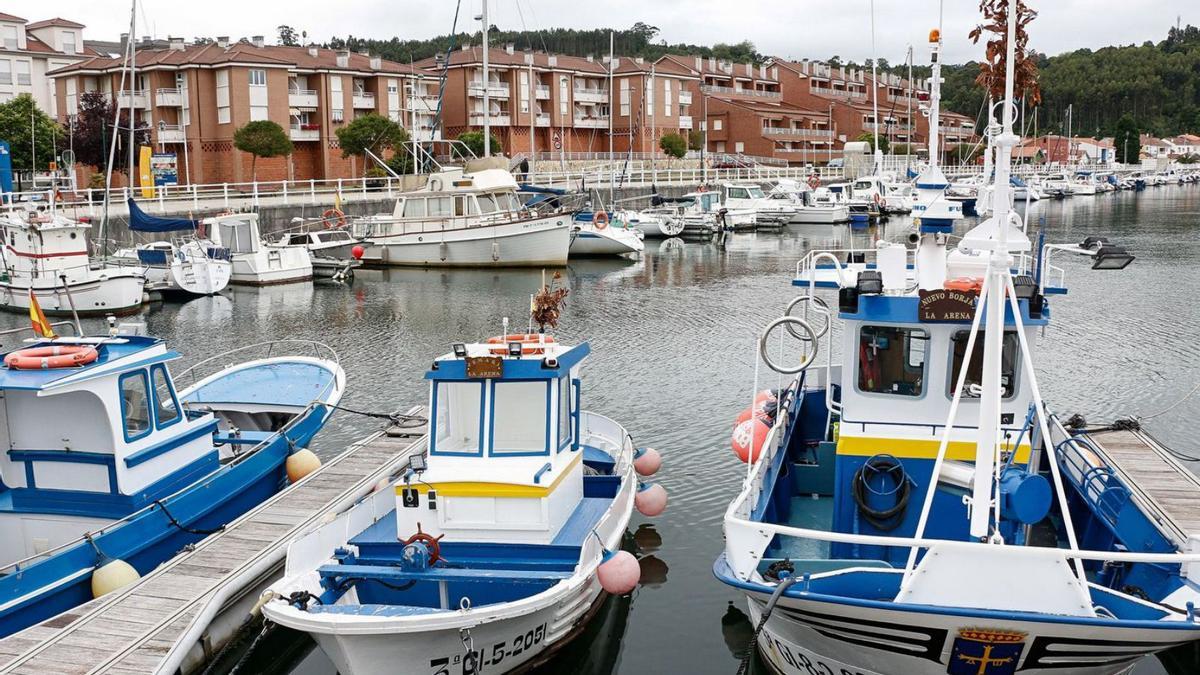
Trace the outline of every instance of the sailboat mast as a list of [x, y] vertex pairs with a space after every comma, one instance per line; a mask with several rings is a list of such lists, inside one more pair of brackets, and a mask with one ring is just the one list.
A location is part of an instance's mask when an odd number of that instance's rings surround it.
[[873, 130], [875, 174], [881, 173], [882, 158], [879, 146], [878, 84], [877, 73], [877, 56], [875, 44], [875, 19], [874, 0], [872, 0], [870, 7], [871, 11], [871, 37], [872, 59], [872, 82]]
[[133, 9], [131, 13], [131, 21], [129, 37], [129, 93], [128, 137], [129, 151], [129, 184], [132, 191], [136, 152], [134, 131], [136, 127], [134, 102], [137, 91], [136, 68], [136, 54], [135, 23], [137, 0], [133, 0]]
[[490, 111], [489, 80], [490, 69], [489, 64], [489, 32], [488, 9], [488, 0], [482, 0], [481, 22], [482, 26], [482, 65], [484, 122], [483, 126], [484, 156], [491, 157]]
[[[608, 98], [610, 102], [610, 108], [608, 112], [609, 159], [610, 165], [610, 208], [615, 208], [615, 172], [616, 168], [614, 152], [613, 125], [613, 113], [611, 109], [613, 86], [614, 56], [614, 32], [610, 30], [610, 47], [608, 63]], [[629, 141], [632, 145], [632, 136]]]
[[935, 167], [939, 165], [939, 129], [941, 69], [940, 64], [940, 56], [942, 21], [944, 3], [939, 3], [939, 16], [938, 27], [935, 35], [931, 35], [931, 71], [930, 94], [929, 127], [928, 140], [929, 144], [928, 153], [930, 166]]
[[[115, 98], [111, 139], [106, 168], [105, 186], [103, 202], [103, 212], [99, 232], [101, 251], [101, 257], [107, 257], [107, 240], [109, 213], [109, 209], [111, 202], [112, 179], [116, 158], [116, 150], [119, 133], [120, 103], [120, 93], [126, 85], [127, 66], [132, 62], [133, 37], [135, 28], [136, 6], [136, 0], [131, 3], [130, 26], [125, 52], [125, 62], [121, 70], [120, 83]], [[132, 183], [132, 174], [129, 174], [130, 183]]]

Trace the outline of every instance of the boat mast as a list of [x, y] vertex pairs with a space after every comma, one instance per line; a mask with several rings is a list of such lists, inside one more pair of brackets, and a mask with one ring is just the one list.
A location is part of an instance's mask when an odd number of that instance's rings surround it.
[[931, 73], [930, 92], [929, 125], [928, 139], [929, 143], [929, 165], [936, 168], [939, 164], [939, 114], [941, 77], [940, 72], [940, 57], [941, 37], [944, 3], [939, 3], [939, 20], [936, 35], [931, 36], [937, 39], [930, 39], [931, 57]]
[[907, 108], [906, 117], [907, 121], [906, 142], [906, 167], [910, 165], [911, 157], [914, 153], [913, 132], [912, 104], [914, 93], [912, 68], [913, 68], [914, 53], [913, 46], [909, 45], [908, 50], [907, 97]]
[[[615, 176], [616, 168], [614, 152], [613, 125], [613, 114], [611, 108], [612, 94], [613, 90], [614, 52], [614, 32], [610, 29], [610, 49], [608, 63], [608, 98], [610, 102], [610, 107], [608, 117], [609, 154], [610, 172], [610, 208], [615, 208]], [[630, 138], [630, 144], [632, 144], [632, 135]]]
[[[125, 59], [121, 71], [120, 83], [115, 100], [112, 129], [112, 136], [107, 160], [103, 210], [99, 232], [101, 251], [101, 258], [107, 257], [107, 238], [109, 214], [109, 209], [111, 201], [112, 179], [116, 158], [116, 147], [119, 134], [120, 100], [120, 92], [125, 88], [127, 71], [126, 66], [132, 63], [133, 53], [133, 39], [135, 27], [136, 9], [136, 0], [132, 0], [131, 6], [129, 32], [125, 52]], [[132, 173], [129, 178], [132, 185]]]
[[482, 0], [481, 22], [482, 26], [482, 65], [484, 122], [483, 126], [484, 156], [491, 157], [490, 128], [490, 113], [489, 78], [489, 33], [488, 10], [488, 0]]
[[878, 87], [877, 68], [877, 55], [875, 45], [875, 23], [874, 0], [870, 4], [871, 14], [871, 37], [872, 59], [872, 95], [873, 117], [874, 165], [874, 175], [880, 175], [882, 171], [882, 154], [879, 147]]
[[[130, 85], [128, 125], [129, 153], [129, 180], [130, 192], [132, 196], [136, 149], [135, 146], [135, 135], [134, 131], [136, 127], [135, 114], [135, 99], [137, 91], [136, 70], [136, 42], [134, 36], [135, 23], [131, 15], [131, 23], [129, 39], [129, 69]], [[134, 16], [136, 13], [136, 0], [133, 0]]]

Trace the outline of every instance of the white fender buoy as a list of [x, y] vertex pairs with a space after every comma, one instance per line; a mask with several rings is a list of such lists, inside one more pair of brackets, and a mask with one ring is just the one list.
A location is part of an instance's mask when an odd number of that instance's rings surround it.
[[285, 466], [288, 479], [290, 483], [295, 483], [316, 470], [321, 467], [321, 461], [314, 453], [307, 449], [301, 449], [291, 454], [287, 459]]
[[122, 559], [112, 559], [98, 567], [92, 574], [91, 587], [94, 599], [100, 597], [137, 581], [141, 577], [134, 567]]
[[603, 589], [607, 592], [614, 595], [623, 595], [632, 591], [637, 585], [640, 579], [640, 567], [636, 558], [627, 551], [620, 550], [615, 552], [604, 551], [602, 561], [597, 570], [597, 576]]
[[646, 516], [652, 517], [657, 516], [664, 512], [667, 505], [668, 497], [666, 490], [659, 484], [645, 484], [640, 486], [635, 494], [635, 506], [639, 512]]
[[653, 475], [661, 468], [662, 462], [661, 455], [653, 448], [639, 448], [634, 455], [634, 467], [636, 472], [642, 476], [649, 476]]

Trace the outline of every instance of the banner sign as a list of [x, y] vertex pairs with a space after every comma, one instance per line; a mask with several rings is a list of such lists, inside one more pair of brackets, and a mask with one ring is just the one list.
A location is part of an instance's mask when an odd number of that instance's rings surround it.
[[[0, 195], [7, 194], [11, 194], [13, 190], [13, 179], [10, 149], [8, 142], [0, 140]], [[5, 197], [2, 201], [10, 201], [11, 197]]]
[[150, 199], [154, 197], [154, 185], [151, 170], [151, 163], [152, 149], [148, 146], [141, 146], [139, 156], [139, 184], [141, 188], [142, 197], [146, 199]]
[[156, 186], [173, 185], [178, 185], [177, 168], [177, 155], [174, 153], [154, 153], [151, 157], [151, 170], [153, 178], [153, 184]]

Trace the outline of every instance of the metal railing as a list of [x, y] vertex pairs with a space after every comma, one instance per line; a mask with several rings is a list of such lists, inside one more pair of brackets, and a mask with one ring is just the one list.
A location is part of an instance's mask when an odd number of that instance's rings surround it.
[[769, 91], [752, 89], [727, 87], [716, 85], [701, 85], [700, 90], [705, 93], [714, 94], [721, 94], [741, 96], [747, 96], [771, 99], [782, 98], [782, 93], [778, 91]]
[[841, 98], [866, 99], [868, 93], [822, 87], [812, 86], [811, 93]]
[[[252, 350], [265, 351], [263, 355], [249, 358], [243, 357], [237, 361], [241, 363], [284, 356], [309, 356], [308, 354], [296, 353], [278, 353], [278, 348], [283, 345], [306, 347], [312, 351], [311, 358], [331, 361], [340, 366], [340, 359], [336, 351], [326, 344], [315, 340], [297, 339], [278, 339], [236, 347], [198, 361], [179, 373], [173, 375], [173, 380], [179, 382], [185, 377], [191, 377], [191, 387], [219, 372], [236, 365], [227, 358], [235, 354], [244, 354]], [[211, 372], [206, 372], [207, 367], [218, 366]]]
[[825, 140], [832, 139], [833, 131], [826, 129], [812, 129], [781, 127], [762, 127], [763, 133], [767, 135], [785, 135], [798, 136], [804, 138], [812, 138]]

